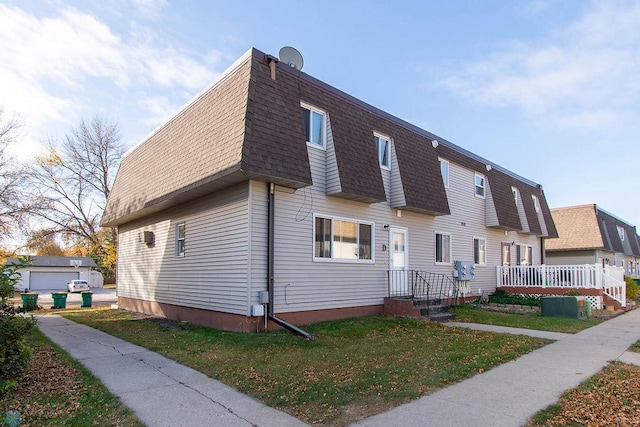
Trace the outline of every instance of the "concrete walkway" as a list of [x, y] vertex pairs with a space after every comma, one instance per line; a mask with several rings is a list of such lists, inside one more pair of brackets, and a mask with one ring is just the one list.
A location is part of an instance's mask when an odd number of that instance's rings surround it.
[[[612, 360], [620, 360], [627, 363], [640, 364], [640, 354], [625, 352], [629, 346], [640, 339], [640, 310], [634, 310], [576, 334], [561, 337], [558, 341], [500, 366], [429, 395], [381, 414], [357, 422], [354, 426], [407, 426], [411, 425], [430, 426], [522, 426], [535, 413], [556, 402], [563, 392], [576, 386], [598, 372]], [[503, 327], [487, 327], [483, 324], [482, 329], [498, 332], [504, 331]], [[520, 329], [518, 333], [530, 335], [531, 331]], [[478, 330], [481, 325], [474, 325]]]
[[86, 367], [114, 394], [127, 406], [133, 410], [142, 422], [149, 426], [298, 426], [306, 425], [296, 418], [265, 405], [197, 371], [179, 364], [160, 355], [107, 334], [56, 315], [38, 317], [38, 327], [43, 333]]
[[[634, 310], [574, 335], [453, 322], [448, 325], [506, 333], [513, 333], [557, 339], [554, 343], [483, 373], [407, 404], [358, 422], [354, 426], [505, 426], [522, 426], [533, 414], [555, 402], [564, 391], [575, 387], [607, 365], [608, 361], [618, 359], [627, 363], [640, 364], [640, 355], [625, 350], [640, 338], [640, 310]], [[38, 327], [53, 341], [88, 368], [148, 426], [304, 426], [300, 420], [269, 407], [215, 380], [148, 350], [83, 325], [53, 315], [38, 318]]]

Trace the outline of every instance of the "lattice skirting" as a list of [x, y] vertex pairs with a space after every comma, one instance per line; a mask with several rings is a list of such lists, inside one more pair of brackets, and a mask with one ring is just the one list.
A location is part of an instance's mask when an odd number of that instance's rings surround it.
[[[584, 295], [586, 301], [587, 299], [590, 303], [593, 310], [594, 309], [601, 310], [603, 307], [603, 301], [601, 296], [589, 295]], [[548, 296], [554, 296], [556, 295], [544, 294], [528, 294], [522, 293], [521, 296], [529, 296], [533, 295], [537, 297]], [[562, 295], [558, 294], [557, 296], [564, 296]]]

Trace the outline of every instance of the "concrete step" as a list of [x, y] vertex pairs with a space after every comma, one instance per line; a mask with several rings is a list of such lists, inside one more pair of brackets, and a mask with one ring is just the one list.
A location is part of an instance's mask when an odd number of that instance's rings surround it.
[[426, 307], [420, 308], [421, 315], [424, 316], [429, 316], [437, 314], [445, 313], [448, 311], [449, 307], [448, 305], [436, 305], [434, 306], [429, 306], [427, 309]]
[[428, 317], [430, 321], [438, 322], [442, 322], [455, 319], [456, 316], [455, 313], [445, 313], [447, 312], [443, 313], [432, 314]]

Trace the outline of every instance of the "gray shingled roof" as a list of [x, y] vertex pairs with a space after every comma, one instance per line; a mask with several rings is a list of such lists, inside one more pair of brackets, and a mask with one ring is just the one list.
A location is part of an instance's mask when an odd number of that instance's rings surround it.
[[[55, 256], [30, 256], [32, 261], [30, 265], [37, 267], [72, 267], [71, 260], [81, 260], [81, 267], [98, 267], [91, 257], [77, 257]], [[9, 258], [6, 264], [9, 265], [15, 264], [18, 258]]]
[[[102, 226], [118, 225], [248, 179], [260, 180], [298, 189], [312, 184], [302, 121], [300, 117], [300, 101], [307, 102], [326, 111], [331, 121], [334, 149], [341, 190], [336, 196], [371, 203], [383, 201], [386, 197], [373, 142], [373, 130], [383, 133], [393, 138], [406, 205], [401, 208], [436, 215], [445, 215], [450, 213], [438, 161], [440, 156], [486, 175], [492, 190], [500, 228], [518, 230], [523, 228], [511, 195], [511, 186], [517, 187], [523, 196], [525, 212], [531, 234], [542, 234], [530, 194], [538, 195], [549, 236], [555, 236], [555, 229], [542, 189], [534, 183], [434, 135], [363, 102], [287, 65], [277, 63], [277, 80], [272, 80], [266, 54], [252, 48], [227, 73], [123, 158], [102, 219]], [[440, 141], [436, 151], [430, 144], [433, 139]], [[492, 171], [486, 172], [486, 164], [492, 165]]]

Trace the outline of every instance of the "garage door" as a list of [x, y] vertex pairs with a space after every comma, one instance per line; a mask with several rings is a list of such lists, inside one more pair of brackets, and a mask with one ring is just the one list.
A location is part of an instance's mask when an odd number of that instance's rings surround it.
[[79, 279], [79, 272], [30, 272], [30, 279], [29, 290], [65, 290], [67, 284], [70, 280]]

